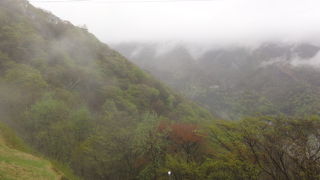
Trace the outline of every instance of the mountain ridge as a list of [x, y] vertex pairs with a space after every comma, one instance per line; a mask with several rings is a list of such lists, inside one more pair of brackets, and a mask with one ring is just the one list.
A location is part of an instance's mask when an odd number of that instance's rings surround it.
[[[131, 43], [115, 44], [113, 47], [121, 52], [132, 61], [168, 84], [174, 89], [204, 106], [217, 116], [228, 119], [240, 119], [245, 116], [254, 116], [259, 114], [253, 114], [250, 112], [256, 112], [264, 114], [269, 111], [275, 113], [274, 109], [281, 110], [275, 114], [297, 115], [305, 114], [297, 110], [289, 113], [285, 106], [291, 106], [292, 109], [306, 108], [310, 110], [305, 113], [317, 114], [318, 110], [314, 109], [318, 100], [314, 100], [309, 107], [301, 107], [304, 105], [297, 105], [300, 107], [294, 108], [294, 103], [287, 99], [289, 105], [284, 105], [285, 101], [281, 102], [277, 100], [286, 97], [286, 93], [294, 90], [293, 94], [298, 92], [305, 91], [306, 96], [310, 95], [317, 99], [319, 98], [317, 91], [319, 83], [316, 78], [319, 73], [319, 69], [317, 65], [320, 61], [318, 57], [320, 46], [305, 42], [297, 43], [283, 43], [270, 41], [255, 47], [237, 46], [224, 47], [222, 48], [207, 46], [201, 56], [196, 57], [188, 56], [192, 53], [187, 47], [182, 44], [174, 45], [162, 55], [158, 56], [154, 55], [144, 59], [146, 53], [143, 50], [143, 46], [151, 52], [158, 52], [157, 47], [162, 45], [152, 45], [140, 43]], [[257, 95], [255, 101], [259, 102], [261, 98], [267, 101], [253, 105], [249, 105], [243, 109], [239, 103], [239, 97], [241, 100], [241, 94], [246, 92]], [[176, 53], [178, 48], [185, 48], [184, 52]], [[313, 89], [311, 94], [306, 90], [311, 87]], [[272, 108], [267, 110], [255, 109], [258, 105], [261, 109]], [[134, 51], [138, 46], [141, 53]], [[225, 116], [225, 114], [231, 114], [231, 117]], [[176, 63], [180, 65], [169, 66]], [[131, 52], [135, 52], [134, 57]]]

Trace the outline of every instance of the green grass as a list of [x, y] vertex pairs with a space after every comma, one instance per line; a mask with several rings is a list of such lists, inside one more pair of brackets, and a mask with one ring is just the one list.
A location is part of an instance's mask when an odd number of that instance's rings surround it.
[[81, 178], [75, 175], [71, 168], [66, 164], [64, 164], [55, 160], [50, 159], [50, 161], [55, 168], [59, 170], [59, 171], [63, 173], [65, 179], [72, 180], [81, 180]]
[[62, 173], [56, 171], [50, 162], [41, 158], [35, 156], [23, 151], [25, 149], [22, 143], [19, 138], [15, 136], [13, 132], [9, 129], [2, 125], [0, 125], [0, 180], [56, 180], [61, 179]]

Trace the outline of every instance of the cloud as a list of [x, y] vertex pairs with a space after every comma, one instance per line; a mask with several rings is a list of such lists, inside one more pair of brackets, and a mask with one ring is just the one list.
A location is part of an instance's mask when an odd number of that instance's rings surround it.
[[296, 41], [307, 40], [320, 41], [316, 38], [320, 31], [320, 1], [316, 0], [227, 0], [201, 1], [166, 2], [138, 3], [102, 3], [97, 1], [90, 2], [46, 3], [33, 2], [34, 5], [48, 10], [52, 12], [63, 19], [69, 20], [76, 25], [81, 25], [86, 24], [90, 30], [102, 40], [106, 42], [135, 41], [163, 41], [172, 40], [194, 42], [235, 43], [253, 43], [266, 40]]
[[317, 68], [320, 68], [320, 52], [319, 52], [313, 57], [308, 59], [294, 58], [295, 59], [291, 60], [291, 64], [294, 66], [309, 66]]

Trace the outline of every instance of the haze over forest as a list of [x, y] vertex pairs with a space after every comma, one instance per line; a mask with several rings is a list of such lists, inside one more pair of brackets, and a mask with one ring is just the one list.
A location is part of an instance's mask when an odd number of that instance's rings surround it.
[[120, 0], [0, 0], [0, 179], [83, 180], [285, 180], [320, 180], [320, 56], [320, 2], [313, 0]]

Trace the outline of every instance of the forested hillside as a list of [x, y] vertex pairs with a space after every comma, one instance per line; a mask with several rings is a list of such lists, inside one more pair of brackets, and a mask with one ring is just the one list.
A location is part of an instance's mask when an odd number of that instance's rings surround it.
[[198, 164], [192, 167], [193, 171], [189, 169], [183, 172], [193, 172], [195, 176], [188, 179], [255, 179], [292, 180], [309, 179], [315, 180], [320, 178], [319, 164], [320, 150], [319, 144], [320, 140], [318, 128], [319, 122], [320, 102], [319, 85], [320, 70], [316, 63], [319, 62], [318, 52], [320, 48], [314, 45], [303, 43], [297, 44], [268, 43], [255, 48], [235, 47], [215, 48], [209, 48], [202, 54], [195, 56], [184, 44], [164, 47], [160, 44], [154, 43], [121, 43], [113, 46], [134, 62], [188, 97], [200, 103], [216, 115], [226, 119], [238, 121], [214, 121], [210, 127], [206, 129], [205, 142], [209, 151], [206, 155], [207, 161], [197, 161]]
[[[164, 180], [168, 179], [183, 180], [268, 180], [299, 180], [303, 179], [314, 180], [319, 179], [320, 169], [320, 117], [312, 116], [317, 110], [317, 99], [312, 96], [307, 99], [305, 94], [291, 96], [285, 91], [278, 91], [296, 99], [292, 101], [303, 106], [290, 106], [287, 110], [300, 111], [308, 116], [296, 117], [281, 116], [268, 110], [267, 116], [247, 118], [237, 121], [228, 121], [215, 118], [207, 111], [172, 91], [150, 75], [131, 63], [118, 53], [99, 41], [84, 28], [80, 28], [58, 18], [50, 13], [34, 8], [25, 0], [0, 0], [0, 109], [1, 121], [5, 126], [0, 125], [0, 179], [75, 179], [98, 180]], [[176, 75], [182, 75], [187, 71], [195, 73], [186, 78], [179, 86], [186, 86], [191, 81], [189, 92], [197, 96], [202, 95], [203, 89], [221, 89], [221, 85], [204, 83], [209, 79], [199, 80], [204, 70], [195, 70], [192, 60], [185, 67], [176, 71]], [[262, 102], [250, 95], [242, 96], [244, 101], [237, 101], [241, 107], [245, 107], [253, 112], [243, 114], [266, 114], [258, 108]], [[189, 55], [178, 58], [179, 53], [185, 53], [184, 48], [180, 48], [170, 57], [177, 60], [176, 64], [169, 66], [173, 72]], [[298, 89], [308, 87], [290, 83], [286, 84], [282, 78], [277, 87]], [[316, 72], [309, 76], [303, 76], [306, 71], [301, 71], [301, 77], [311, 77], [300, 82], [311, 82], [302, 85], [318, 83]], [[271, 78], [269, 86], [264, 92], [273, 94], [275, 78]], [[239, 116], [227, 106], [223, 110], [227, 117]], [[42, 159], [26, 153], [23, 148], [28, 146], [34, 154], [44, 157]], [[263, 86], [250, 79], [254, 87], [246, 85], [249, 89]], [[262, 75], [269, 77], [269, 72], [260, 71], [259, 75], [252, 77], [257, 78]], [[290, 71], [287, 79], [297, 79], [296, 72], [293, 76]], [[199, 82], [210, 86], [206, 88], [195, 86]], [[227, 94], [216, 96], [221, 98], [234, 97]], [[213, 112], [221, 112], [219, 106], [212, 108]], [[275, 72], [285, 66], [275, 66]], [[227, 84], [229, 79], [225, 76], [223, 82]], [[284, 100], [273, 97], [283, 104]], [[308, 88], [313, 94], [316, 89]], [[258, 109], [249, 109], [254, 106]]]
[[[50, 158], [66, 164], [74, 169], [76, 174], [86, 179], [127, 179], [147, 175], [160, 165], [149, 158], [147, 145], [144, 141], [151, 141], [148, 137], [148, 129], [160, 123], [194, 127], [200, 122], [207, 122], [211, 120], [211, 115], [199, 107], [175, 94], [159, 82], [132, 64], [119, 54], [100, 42], [85, 29], [78, 28], [67, 22], [61, 20], [49, 13], [33, 7], [26, 0], [0, 0], [0, 78], [1, 120], [16, 130], [21, 137], [35, 149]], [[158, 155], [159, 160], [165, 157]]]
[[173, 88], [179, 91], [187, 97], [197, 101], [216, 115], [225, 119], [237, 120], [247, 116], [269, 115], [282, 114], [292, 116], [303, 116], [313, 114], [319, 114], [320, 110], [320, 95], [319, 91], [320, 85], [320, 70], [319, 65], [320, 59], [318, 54], [320, 47], [309, 43], [292, 43], [268, 42], [254, 47], [240, 46], [231, 46], [221, 47], [209, 46], [203, 51], [194, 56], [191, 48], [184, 44], [170, 45], [163, 51], [162, 43], [122, 43], [114, 45], [114, 47], [135, 63], [170, 85]]

